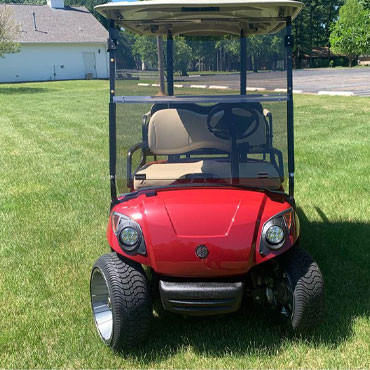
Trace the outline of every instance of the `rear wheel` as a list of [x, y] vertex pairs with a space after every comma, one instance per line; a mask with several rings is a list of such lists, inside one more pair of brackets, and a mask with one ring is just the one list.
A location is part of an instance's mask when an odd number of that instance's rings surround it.
[[322, 275], [318, 265], [310, 255], [300, 247], [294, 247], [279, 258], [280, 265], [282, 269], [282, 277], [279, 283], [275, 296], [276, 306], [281, 317], [293, 331], [300, 332], [308, 330], [318, 325], [322, 319], [324, 308], [324, 283]]
[[152, 314], [152, 308], [146, 275], [140, 265], [133, 261], [124, 259], [115, 253], [110, 253], [102, 256], [97, 260], [92, 269], [90, 285], [90, 289], [92, 309], [96, 327], [103, 341], [115, 350], [119, 350], [125, 347], [131, 347], [144, 339], [148, 330]]

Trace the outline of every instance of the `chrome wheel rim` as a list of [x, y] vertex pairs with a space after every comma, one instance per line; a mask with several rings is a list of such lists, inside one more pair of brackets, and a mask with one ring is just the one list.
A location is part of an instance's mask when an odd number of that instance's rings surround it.
[[92, 273], [90, 286], [91, 300], [92, 309], [96, 327], [100, 335], [105, 342], [109, 342], [112, 336], [113, 330], [113, 317], [111, 303], [111, 297], [108, 285], [105, 276], [99, 268], [95, 268]]

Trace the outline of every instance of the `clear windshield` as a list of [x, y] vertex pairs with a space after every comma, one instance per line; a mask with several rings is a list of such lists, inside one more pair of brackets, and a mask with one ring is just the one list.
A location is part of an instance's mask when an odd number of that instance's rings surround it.
[[[253, 187], [287, 192], [287, 132], [286, 61], [282, 35], [254, 36], [247, 40], [247, 87], [245, 96], [240, 90], [240, 77], [239, 38], [188, 38], [178, 37], [174, 39], [174, 97], [162, 96], [160, 89], [160, 76], [158, 72], [158, 39], [141, 36], [132, 36], [126, 33], [122, 38], [131, 38], [133, 42], [132, 59], [128, 61], [127, 50], [118, 51], [116, 81], [117, 123], [117, 183], [119, 193], [150, 187], [202, 184], [218, 186], [224, 184]], [[166, 42], [162, 39], [164, 67], [166, 64]], [[168, 80], [165, 70], [163, 79]], [[121, 42], [123, 50], [127, 43]]]
[[[215, 38], [207, 37], [189, 37], [175, 36], [174, 41], [174, 95], [204, 94], [204, 90], [211, 90], [206, 94], [215, 94], [226, 91], [231, 94], [239, 94], [240, 88], [240, 39], [233, 36], [227, 36]], [[116, 95], [157, 95], [159, 91], [160, 77], [158, 70], [158, 43], [162, 50], [163, 76], [166, 85], [167, 76], [166, 65], [166, 38], [161, 38], [137, 35], [126, 32], [120, 32], [120, 43], [117, 50], [116, 79]], [[284, 45], [285, 30], [275, 35], [254, 35], [246, 38], [247, 94], [258, 93], [268, 95], [285, 95], [287, 83], [286, 72], [286, 51]], [[192, 90], [185, 91], [186, 87]]]

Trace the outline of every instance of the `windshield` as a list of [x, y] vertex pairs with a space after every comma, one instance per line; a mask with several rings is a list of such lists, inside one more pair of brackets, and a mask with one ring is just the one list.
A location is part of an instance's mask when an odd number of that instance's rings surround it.
[[[146, 188], [195, 184], [218, 185], [226, 184], [274, 190], [287, 192], [287, 125], [286, 64], [283, 34], [254, 36], [247, 40], [247, 86], [245, 96], [240, 89], [239, 38], [190, 38], [174, 37], [174, 96], [162, 96], [160, 89], [160, 77], [158, 70], [158, 39], [145, 36], [134, 36], [122, 31], [120, 38], [131, 38], [133, 44], [130, 61], [126, 50], [117, 50], [116, 88], [117, 184], [119, 193]], [[163, 64], [166, 65], [166, 43], [163, 39]], [[165, 67], [163, 79], [168, 80]], [[128, 44], [120, 42], [122, 49]]]

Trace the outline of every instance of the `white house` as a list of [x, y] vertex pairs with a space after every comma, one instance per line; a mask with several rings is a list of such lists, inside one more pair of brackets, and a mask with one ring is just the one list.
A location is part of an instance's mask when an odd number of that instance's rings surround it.
[[20, 52], [5, 55], [5, 58], [0, 58], [0, 82], [15, 82], [95, 78], [108, 78], [108, 60], [107, 46], [108, 32], [90, 12], [84, 7], [64, 7], [64, 0], [48, 0], [48, 5], [30, 5], [10, 4], [2, 5], [10, 8], [16, 21], [20, 26], [21, 31], [19, 36]]

